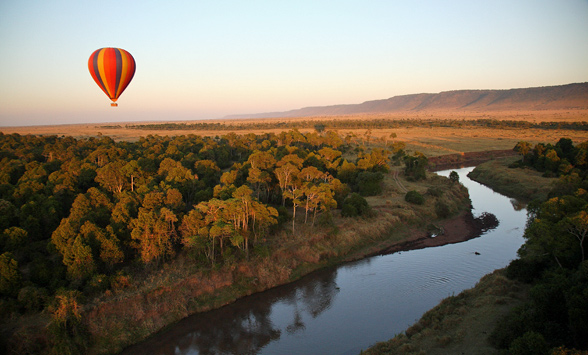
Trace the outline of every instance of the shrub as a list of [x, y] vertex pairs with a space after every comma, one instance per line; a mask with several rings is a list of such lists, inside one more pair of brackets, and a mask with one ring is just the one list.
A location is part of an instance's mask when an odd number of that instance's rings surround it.
[[498, 322], [496, 326], [489, 336], [488, 340], [495, 348], [502, 349], [508, 349], [514, 340], [526, 333], [534, 322], [532, 315], [534, 310], [528, 305], [524, 305], [513, 310]]
[[20, 307], [24, 308], [26, 311], [31, 312], [38, 311], [44, 308], [46, 302], [48, 298], [48, 292], [45, 288], [41, 288], [33, 286], [28, 286], [20, 289], [18, 296], [18, 300]]
[[427, 190], [427, 194], [432, 196], [435, 197], [440, 197], [443, 195], [444, 191], [444, 190], [439, 187], [433, 186], [435, 187], [429, 187]]
[[442, 201], [437, 201], [435, 208], [436, 213], [439, 218], [448, 218], [451, 214], [451, 210], [447, 203], [446, 203]]
[[515, 259], [510, 263], [506, 269], [506, 276], [511, 279], [518, 280], [522, 282], [529, 283], [540, 277], [542, 272], [545, 268], [545, 264], [540, 262], [524, 259]]
[[347, 204], [343, 204], [343, 209], [342, 207], [341, 215], [344, 217], [354, 217], [358, 216], [358, 212], [357, 210], [352, 204], [348, 203]]
[[344, 200], [341, 213], [343, 217], [366, 216], [371, 213], [371, 209], [368, 203], [365, 198], [360, 195], [356, 193], [352, 193]]
[[378, 195], [382, 193], [382, 188], [381, 183], [383, 179], [384, 175], [380, 172], [373, 172], [366, 171], [359, 173], [357, 179], [359, 192], [361, 196], [373, 196]]
[[291, 219], [289, 215], [288, 210], [285, 206], [280, 206], [277, 208], [278, 214], [278, 225], [281, 225]]
[[405, 201], [415, 204], [420, 205], [424, 204], [425, 200], [423, 196], [415, 190], [411, 190], [406, 193], [405, 197]]
[[459, 174], [455, 171], [451, 171], [449, 175], [449, 179], [454, 183], [460, 182], [459, 181]]
[[546, 341], [542, 335], [533, 331], [529, 331], [522, 336], [514, 340], [511, 345], [509, 349], [509, 353], [513, 355], [547, 355], [549, 352], [549, 347]]

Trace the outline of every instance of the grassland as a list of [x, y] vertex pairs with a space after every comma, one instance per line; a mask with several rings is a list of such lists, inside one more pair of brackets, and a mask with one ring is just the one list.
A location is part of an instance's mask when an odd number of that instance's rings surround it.
[[[421, 125], [418, 121], [427, 120], [459, 120], [466, 121], [482, 119], [526, 121], [535, 123], [546, 122], [575, 122], [588, 121], [588, 110], [546, 110], [544, 111], [470, 112], [429, 111], [425, 113], [401, 113], [315, 117], [194, 121], [171, 121], [177, 123], [194, 123], [198, 122], [236, 124], [244, 127], [240, 134], [254, 133], [258, 134], [274, 132], [278, 133], [284, 130], [280, 126], [279, 122], [325, 120], [371, 120], [376, 119], [399, 120], [414, 120], [414, 126], [394, 129], [371, 129], [371, 138], [376, 139], [389, 137], [392, 132], [398, 136], [395, 140], [404, 142], [408, 152], [419, 151], [430, 157], [434, 156], [466, 152], [512, 149], [519, 141], [524, 140], [532, 144], [543, 142], [555, 142], [564, 136], [578, 142], [586, 140], [586, 132], [558, 129], [549, 130], [537, 129], [502, 129], [478, 127], [429, 127]], [[114, 125], [110, 124], [88, 124], [54, 125], [22, 127], [0, 127], [0, 131], [6, 134], [14, 133], [23, 134], [56, 135], [68, 135], [78, 138], [103, 135], [111, 137], [116, 141], [137, 141], [141, 136], [154, 135], [169, 136], [194, 134], [204, 136], [219, 136], [229, 132], [222, 130], [163, 130], [139, 129], [127, 127], [125, 123]], [[247, 127], [259, 122], [275, 124], [274, 129], [256, 129]], [[341, 129], [339, 133], [343, 135], [351, 132], [360, 136], [365, 134], [368, 129]], [[314, 131], [312, 126], [299, 131], [304, 132]], [[138, 125], [141, 123], [133, 122], [128, 125]]]

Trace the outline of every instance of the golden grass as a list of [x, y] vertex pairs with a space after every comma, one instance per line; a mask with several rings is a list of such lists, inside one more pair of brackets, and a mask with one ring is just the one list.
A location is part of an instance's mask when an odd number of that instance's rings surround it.
[[[549, 142], [554, 143], [562, 137], [567, 137], [576, 142], [586, 141], [586, 132], [565, 130], [515, 129], [497, 129], [477, 127], [438, 127], [432, 128], [419, 126], [418, 120], [442, 120], [446, 119], [461, 120], [487, 119], [506, 120], [517, 120], [531, 122], [565, 122], [588, 121], [588, 110], [547, 110], [543, 111], [469, 112], [431, 111], [419, 113], [398, 113], [342, 116], [336, 117], [271, 118], [265, 119], [216, 120], [196, 121], [174, 121], [178, 123], [217, 122], [244, 125], [259, 122], [273, 122], [325, 120], [416, 119], [414, 127], [405, 127], [394, 129], [372, 129], [372, 138], [388, 137], [392, 132], [397, 134], [396, 140], [405, 142], [410, 152], [419, 151], [428, 156], [434, 156], [462, 152], [511, 149], [520, 141], [524, 140], [534, 144], [540, 142]], [[69, 135], [78, 138], [102, 135], [118, 140], [136, 141], [140, 137], [150, 135], [170, 136], [194, 134], [204, 136], [221, 136], [229, 131], [167, 130], [150, 130], [125, 128], [123, 123], [118, 123], [122, 128], [106, 128], [113, 123], [98, 124], [56, 125], [21, 127], [0, 127], [0, 132], [11, 134]], [[238, 131], [238, 134], [254, 133], [258, 134], [284, 131], [278, 127], [274, 129], [249, 129]], [[362, 136], [367, 129], [339, 129], [340, 135], [351, 131]], [[314, 131], [313, 127], [299, 130], [305, 132]], [[142, 123], [133, 122], [128, 124], [134, 125]]]

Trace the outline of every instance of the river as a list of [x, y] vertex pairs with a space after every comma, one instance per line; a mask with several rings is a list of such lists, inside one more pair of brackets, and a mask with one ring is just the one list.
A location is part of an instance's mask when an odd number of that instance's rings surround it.
[[[460, 180], [469, 190], [475, 218], [485, 212], [493, 213], [499, 221], [498, 227], [485, 233], [481, 236], [461, 243], [378, 256], [315, 272], [296, 282], [243, 298], [232, 304], [216, 310], [188, 317], [144, 342], [127, 349], [123, 354], [313, 354], [356, 354], [377, 342], [387, 340], [417, 321], [423, 313], [437, 305], [442, 299], [474, 286], [482, 276], [505, 266], [516, 257], [516, 252], [524, 241], [522, 237], [526, 221], [526, 210], [513, 200], [469, 179], [467, 175], [473, 168], [454, 169], [460, 174]], [[436, 172], [447, 177], [451, 170]]]

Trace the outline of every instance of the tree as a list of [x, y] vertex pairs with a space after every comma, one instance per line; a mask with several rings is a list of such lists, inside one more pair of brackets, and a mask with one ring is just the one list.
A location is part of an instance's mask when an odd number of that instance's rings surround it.
[[87, 337], [87, 330], [82, 320], [81, 311], [81, 307], [78, 302], [78, 298], [82, 295], [77, 291], [68, 291], [58, 294], [55, 298], [57, 304], [51, 308], [51, 321], [48, 327], [49, 332], [51, 335], [52, 353], [59, 354], [69, 355], [85, 353], [88, 346]]
[[341, 215], [344, 217], [352, 217], [366, 215], [370, 213], [371, 209], [368, 203], [365, 198], [360, 195], [356, 193], [352, 193], [345, 199], [343, 203]]
[[162, 176], [165, 181], [179, 184], [189, 180], [193, 180], [197, 179], [197, 176], [193, 174], [190, 170], [184, 167], [181, 163], [170, 158], [165, 158], [160, 164], [158, 174]]
[[422, 153], [416, 152], [414, 156], [405, 156], [404, 160], [405, 162], [405, 175], [410, 178], [416, 181], [423, 179], [426, 179], [426, 168], [428, 164], [428, 160]]
[[101, 262], [105, 265], [107, 269], [112, 270], [115, 265], [122, 262], [124, 259], [124, 255], [119, 246], [119, 241], [113, 229], [110, 225], [106, 227], [106, 230], [100, 228], [90, 221], [86, 221], [80, 229], [80, 233], [88, 243], [97, 245], [96, 249], [99, 249], [99, 257]]
[[214, 265], [215, 260], [215, 250], [216, 240], [219, 239], [222, 253], [223, 244], [222, 241], [222, 227], [226, 224], [222, 217], [223, 210], [226, 206], [225, 201], [217, 199], [211, 199], [211, 200], [199, 203], [196, 208], [203, 217], [204, 221], [201, 228], [198, 229], [198, 236], [205, 236], [211, 239], [210, 247], [209, 258]]
[[117, 161], [111, 162], [98, 169], [97, 172], [96, 181], [102, 186], [108, 190], [113, 193], [121, 193], [128, 178], [125, 175], [124, 168], [126, 164], [124, 161], [118, 160]]
[[275, 169], [274, 173], [279, 183], [279, 186], [282, 192], [282, 205], [285, 206], [286, 192], [287, 190], [292, 183], [293, 179], [299, 174], [299, 170], [294, 164], [287, 163]]
[[324, 131], [326, 127], [325, 126], [323, 123], [319, 123], [314, 125], [314, 129], [315, 129], [317, 133], [322, 134]]
[[588, 235], [588, 214], [586, 210], [582, 210], [577, 214], [572, 217], [568, 217], [564, 219], [564, 222], [567, 226], [567, 231], [575, 237], [579, 242], [581, 253], [581, 261], [583, 262], [585, 259], [584, 245], [583, 245], [587, 235]]
[[381, 182], [385, 176], [380, 172], [376, 172], [364, 171], [359, 173], [357, 177], [359, 191], [360, 195], [365, 196], [373, 196], [381, 194], [382, 190]]
[[366, 153], [360, 154], [360, 158], [357, 163], [357, 168], [364, 170], [368, 170], [386, 172], [390, 169], [388, 165], [390, 151], [379, 148], [374, 148], [370, 153]]
[[92, 276], [96, 270], [96, 265], [92, 254], [92, 250], [85, 239], [79, 234], [74, 240], [71, 246], [70, 252], [64, 255], [64, 263], [67, 267], [68, 275], [75, 280], [81, 280]]
[[325, 212], [329, 212], [333, 208], [337, 208], [337, 203], [334, 197], [334, 193], [332, 189], [330, 184], [326, 183], [322, 183], [317, 187], [318, 193], [314, 199], [316, 202], [313, 201], [312, 205], [311, 205], [314, 212], [313, 217], [312, 226], [314, 226], [316, 218], [317, 212], [319, 209]]
[[14, 296], [18, 293], [21, 277], [18, 267], [18, 263], [10, 252], [4, 252], [0, 257], [0, 294], [10, 296]]
[[251, 166], [247, 180], [250, 183], [254, 186], [257, 194], [257, 198], [259, 199], [262, 188], [265, 188], [266, 194], [266, 198], [269, 198], [269, 186], [272, 180], [269, 171], [274, 168], [276, 161], [273, 155], [265, 151], [256, 151], [248, 157], [248, 162]]
[[322, 158], [325, 163], [326, 168], [330, 170], [330, 171], [334, 171], [338, 167], [341, 162], [340, 158], [342, 154], [342, 152], [333, 149], [329, 147], [325, 147], [321, 149], [318, 152]]
[[140, 208], [138, 217], [130, 222], [132, 228], [131, 236], [137, 243], [137, 247], [141, 260], [145, 264], [158, 264], [162, 261], [171, 257], [175, 254], [174, 245], [176, 234], [175, 222], [177, 222], [177, 217], [170, 209], [164, 208], [152, 210], [144, 208]]
[[292, 232], [294, 233], [295, 229], [296, 210], [299, 205], [303, 204], [301, 199], [304, 193], [301, 181], [295, 176], [286, 187], [286, 189], [283, 193], [284, 198], [288, 198], [291, 199], [293, 206]]
[[451, 171], [449, 175], [449, 178], [452, 183], [458, 183], [459, 181], [459, 174], [455, 171]]
[[5, 250], [10, 251], [16, 251], [20, 248], [25, 245], [29, 242], [28, 233], [27, 231], [21, 228], [17, 227], [11, 227], [4, 230], [4, 231], [0, 236], [1, 240], [0, 241], [0, 248], [3, 244]]
[[207, 257], [213, 262], [212, 245], [207, 243], [209, 235], [209, 229], [203, 215], [199, 209], [193, 209], [188, 214], [183, 217], [181, 225], [179, 229], [181, 236], [181, 243], [187, 248], [194, 250], [204, 249]]
[[524, 164], [525, 161], [525, 157], [529, 152], [531, 149], [531, 144], [525, 141], [521, 141], [517, 143], [514, 149], [514, 150], [518, 152], [522, 155], [522, 160]]

